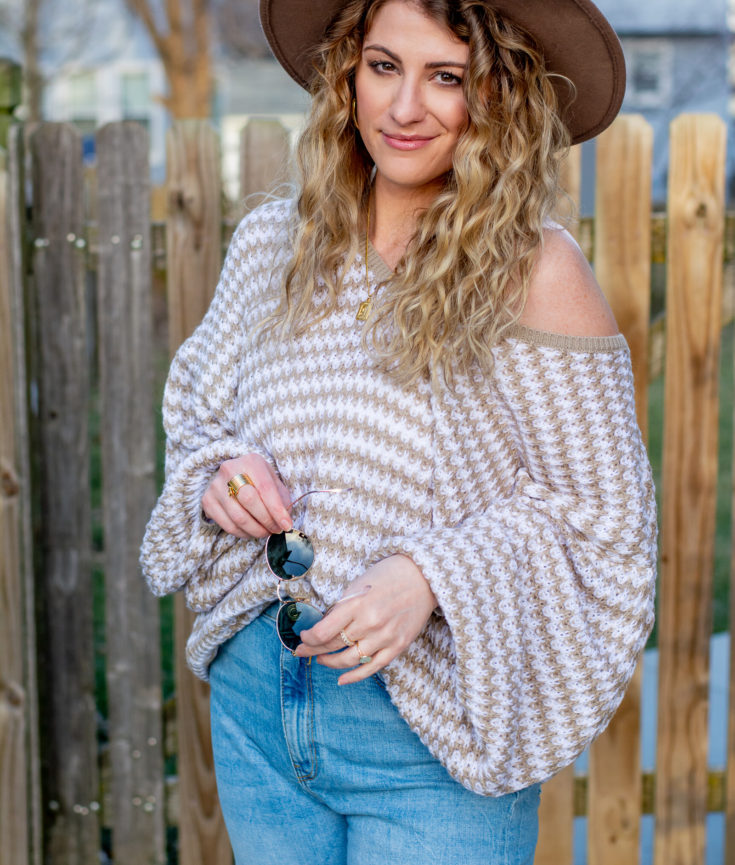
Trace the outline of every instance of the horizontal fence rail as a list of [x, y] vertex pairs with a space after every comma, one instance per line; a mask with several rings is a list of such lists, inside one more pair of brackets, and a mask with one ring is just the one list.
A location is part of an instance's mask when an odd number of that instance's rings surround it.
[[[235, 221], [231, 204], [224, 219], [219, 138], [205, 122], [180, 122], [170, 130], [167, 145], [166, 222], [151, 221], [147, 133], [134, 123], [111, 124], [97, 132], [97, 165], [84, 173], [79, 137], [70, 125], [43, 124], [29, 135], [16, 128], [0, 184], [0, 469], [0, 865], [69, 865], [98, 860], [101, 847], [111, 862], [230, 865], [232, 857], [217, 801], [209, 739], [208, 691], [183, 665], [183, 648], [193, 617], [176, 597], [174, 646], [175, 697], [162, 700], [159, 605], [146, 591], [137, 564], [138, 547], [156, 492], [156, 402], [167, 360], [206, 311]], [[537, 865], [571, 865], [574, 854], [573, 819], [587, 817], [587, 862], [591, 865], [633, 865], [640, 862], [642, 816], [655, 815], [654, 865], [704, 865], [706, 815], [723, 811], [728, 825], [726, 861], [735, 861], [735, 757], [731, 743], [727, 766], [707, 766], [707, 728], [715, 499], [719, 474], [717, 431], [722, 324], [732, 319], [735, 215], [724, 212], [725, 126], [713, 116], [680, 116], [671, 128], [671, 172], [666, 214], [650, 212], [652, 131], [642, 117], [622, 115], [597, 142], [596, 216], [569, 223], [595, 270], [632, 352], [640, 427], [648, 433], [648, 390], [665, 371], [665, 392], [657, 741], [656, 771], [640, 770], [642, 674], [638, 671], [611, 726], [590, 749], [588, 773], [577, 777], [572, 766], [544, 785]], [[264, 192], [291, 176], [287, 134], [278, 122], [259, 120], [243, 129], [240, 165], [243, 208], [257, 205]], [[580, 154], [574, 149], [563, 178], [571, 200], [580, 199]], [[105, 646], [95, 669], [93, 625]], [[22, 156], [25, 137], [31, 159]]]

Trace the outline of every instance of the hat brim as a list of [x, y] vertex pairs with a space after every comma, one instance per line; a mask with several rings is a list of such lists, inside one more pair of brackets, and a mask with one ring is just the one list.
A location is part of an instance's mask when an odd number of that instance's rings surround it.
[[[590, 0], [486, 0], [488, 5], [532, 34], [543, 52], [548, 70], [571, 80], [576, 90], [573, 99], [566, 82], [555, 82], [563, 119], [575, 144], [592, 138], [608, 127], [619, 111], [625, 91], [625, 62], [620, 42], [608, 21]], [[329, 25], [346, 0], [260, 0], [260, 14], [263, 31], [277, 60], [294, 80], [307, 90], [313, 75], [313, 51], [323, 38]]]

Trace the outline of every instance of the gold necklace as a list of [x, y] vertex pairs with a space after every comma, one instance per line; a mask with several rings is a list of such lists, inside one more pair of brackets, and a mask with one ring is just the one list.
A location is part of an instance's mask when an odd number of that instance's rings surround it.
[[[368, 256], [369, 242], [370, 212], [371, 196], [369, 196], [367, 212], [365, 240], [365, 290], [369, 292], [370, 287], [369, 282]], [[356, 316], [356, 321], [365, 321], [368, 319], [372, 305], [372, 299], [374, 292], [370, 292], [365, 300], [360, 303], [358, 309]]]

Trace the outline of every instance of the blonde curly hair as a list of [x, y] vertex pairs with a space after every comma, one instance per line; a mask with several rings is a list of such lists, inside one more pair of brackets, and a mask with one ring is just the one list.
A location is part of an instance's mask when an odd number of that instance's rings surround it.
[[[451, 383], [454, 373], [489, 372], [492, 366], [491, 348], [522, 313], [532, 267], [559, 196], [559, 165], [568, 148], [569, 135], [558, 114], [556, 91], [532, 36], [478, 0], [409, 0], [469, 45], [469, 62], [463, 85], [470, 123], [457, 145], [442, 191], [418, 220], [417, 229], [394, 276], [379, 295], [362, 339], [380, 367], [405, 383], [440, 373]], [[363, 40], [378, 9], [389, 0], [353, 0], [345, 5], [316, 54], [311, 111], [297, 150], [301, 181], [293, 257], [287, 270], [281, 304], [269, 324], [296, 335], [333, 310], [346, 272], [358, 256], [374, 167], [351, 118], [355, 70], [360, 61]], [[314, 303], [326, 293], [326, 302]]]

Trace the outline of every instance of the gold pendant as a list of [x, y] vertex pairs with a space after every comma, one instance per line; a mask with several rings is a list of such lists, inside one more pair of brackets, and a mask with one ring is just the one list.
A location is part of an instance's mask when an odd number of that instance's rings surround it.
[[368, 297], [368, 299], [360, 303], [356, 316], [356, 321], [366, 321], [369, 316], [372, 304], [372, 299]]

